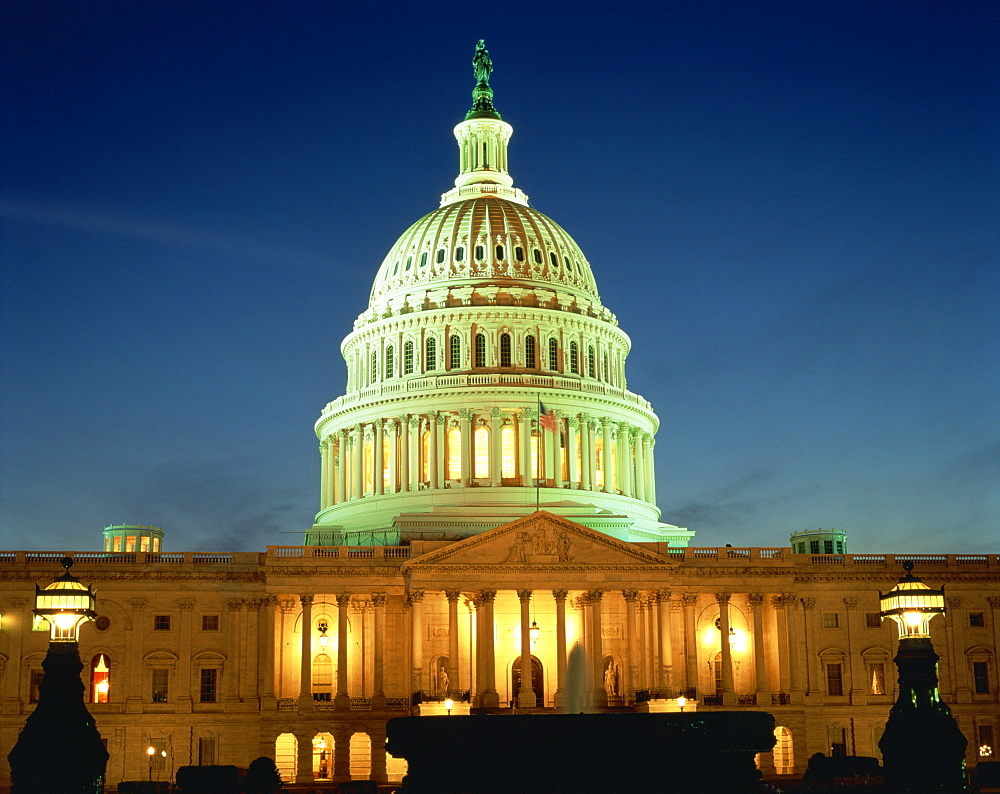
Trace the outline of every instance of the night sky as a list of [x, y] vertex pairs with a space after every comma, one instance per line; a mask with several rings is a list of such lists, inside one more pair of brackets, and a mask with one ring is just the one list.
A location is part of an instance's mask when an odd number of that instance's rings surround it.
[[632, 3], [588, 6], [584, 3], [60, 2], [13, 0], [0, 10], [2, 339], [0, 350], [0, 546], [17, 549], [95, 550], [109, 522], [162, 525], [168, 550], [252, 550], [300, 541], [318, 506], [319, 455], [312, 426], [322, 406], [345, 391], [346, 370], [338, 346], [367, 302], [371, 282], [386, 251], [409, 224], [434, 208], [458, 171], [453, 129], [471, 104], [473, 49], [482, 36], [494, 60], [495, 106], [514, 127], [509, 166], [516, 185], [575, 238], [591, 262], [603, 300], [632, 339], [628, 387], [651, 401], [661, 421], [656, 447], [658, 498], [664, 521], [697, 530], [693, 545], [785, 546], [792, 530], [846, 528], [851, 552], [997, 552], [1000, 505], [1000, 293], [998, 169], [1000, 7], [993, 0]]

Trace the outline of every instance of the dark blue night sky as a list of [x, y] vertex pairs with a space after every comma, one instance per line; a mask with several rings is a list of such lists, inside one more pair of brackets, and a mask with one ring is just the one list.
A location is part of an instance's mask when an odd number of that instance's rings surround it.
[[168, 549], [246, 550], [299, 542], [318, 504], [319, 459], [312, 425], [322, 406], [345, 389], [340, 342], [364, 307], [375, 271], [397, 235], [436, 204], [458, 171], [452, 129], [471, 104], [473, 45], [484, 37], [493, 59], [496, 106], [515, 131], [509, 158], [515, 183], [577, 240], [592, 264], [603, 299], [633, 339], [628, 387], [651, 400], [662, 422], [657, 439], [658, 497], [664, 520], [697, 530], [694, 545], [784, 545], [794, 529], [846, 528], [851, 551], [996, 552], [1000, 503], [1000, 306], [998, 125], [1000, 9], [992, 0], [573, 4], [253, 2], [15, 2], [0, 10], [2, 97], [0, 432], [0, 541], [5, 548], [94, 549], [108, 522], [163, 525]]

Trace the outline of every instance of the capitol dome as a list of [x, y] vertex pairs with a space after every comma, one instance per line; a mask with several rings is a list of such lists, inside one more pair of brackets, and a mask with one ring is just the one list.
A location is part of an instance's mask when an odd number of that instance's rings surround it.
[[625, 540], [660, 540], [683, 546], [693, 533], [658, 522], [652, 443], [659, 423], [648, 401], [626, 389], [625, 360], [632, 344], [613, 314], [601, 304], [591, 265], [577, 244], [556, 222], [529, 206], [527, 194], [514, 186], [507, 167], [507, 147], [514, 129], [496, 113], [488, 80], [492, 67], [484, 47], [477, 49], [474, 106], [454, 130], [459, 147], [459, 174], [437, 208], [411, 225], [388, 251], [376, 273], [368, 306], [340, 347], [348, 368], [347, 393], [326, 405], [315, 427], [321, 450], [321, 507], [306, 544], [385, 545], [421, 538], [452, 539], [478, 533], [542, 508]]

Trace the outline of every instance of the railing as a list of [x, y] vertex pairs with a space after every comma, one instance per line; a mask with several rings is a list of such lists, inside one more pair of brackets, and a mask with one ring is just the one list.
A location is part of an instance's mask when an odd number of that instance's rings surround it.
[[838, 555], [813, 555], [811, 558], [811, 564], [816, 565], [844, 565], [845, 561], [845, 557]]
[[277, 700], [277, 711], [290, 711], [297, 710], [298, 706], [298, 702], [296, 698], [281, 698]]
[[192, 562], [195, 564], [228, 564], [232, 562], [233, 556], [229, 554], [195, 553], [192, 556]]
[[386, 706], [387, 710], [392, 710], [405, 711], [409, 709], [409, 706], [407, 698], [386, 698]]
[[786, 693], [771, 693], [771, 705], [789, 705], [791, 702], [790, 694]]
[[723, 700], [722, 695], [705, 695], [702, 700], [702, 704], [706, 706], [719, 706], [723, 705]]
[[147, 553], [147, 563], [178, 564], [184, 562], [184, 553]]
[[16, 554], [13, 552], [0, 552], [0, 563], [6, 563], [11, 562], [11, 563], [16, 561]]
[[697, 700], [697, 692], [695, 688], [686, 688], [658, 687], [635, 690], [634, 697], [636, 703], [647, 702], [653, 700], [675, 700], [679, 697], [684, 697], [688, 700]]
[[409, 546], [351, 546], [331, 545], [329, 546], [267, 546], [267, 555], [279, 559], [314, 558], [312, 559], [408, 559], [411, 555], [411, 550]]
[[372, 698], [368, 697], [352, 697], [350, 700], [350, 711], [368, 711], [372, 710]]
[[348, 547], [347, 552], [349, 553], [346, 555], [350, 558], [375, 558], [375, 547]]
[[869, 565], [886, 565], [886, 555], [854, 555], [852, 560], [854, 564]]
[[757, 694], [743, 694], [741, 695], [737, 694], [737, 706], [757, 706]]

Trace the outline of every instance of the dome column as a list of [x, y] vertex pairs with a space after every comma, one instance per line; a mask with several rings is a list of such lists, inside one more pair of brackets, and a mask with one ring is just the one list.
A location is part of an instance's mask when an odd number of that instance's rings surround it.
[[499, 487], [502, 483], [501, 460], [501, 441], [500, 436], [501, 430], [500, 409], [496, 407], [491, 409], [490, 418], [490, 427], [489, 468], [491, 483], [492, 487]]
[[408, 415], [403, 415], [398, 418], [399, 424], [399, 448], [398, 453], [400, 473], [399, 474], [399, 491], [404, 492], [409, 491], [409, 434], [408, 429], [409, 423], [409, 419]]
[[580, 420], [581, 469], [581, 489], [586, 490], [590, 490], [594, 479], [593, 471], [595, 458], [590, 419], [587, 415], [583, 415]]
[[471, 430], [472, 410], [464, 408], [459, 411], [461, 444], [460, 467], [460, 477], [462, 486], [469, 486], [470, 482], [471, 462], [471, 457], [473, 442]]
[[384, 485], [385, 481], [384, 466], [384, 427], [382, 421], [377, 421], [375, 424], [373, 459], [373, 490], [375, 495], [383, 495], [385, 490]]
[[635, 496], [634, 487], [634, 468], [633, 457], [634, 443], [636, 436], [633, 428], [622, 422], [619, 431], [619, 454], [623, 475], [622, 491], [624, 495], [631, 497]]
[[342, 429], [337, 434], [338, 452], [335, 465], [337, 469], [337, 484], [336, 503], [347, 501], [346, 477], [347, 465], [348, 458], [347, 453], [347, 431]]
[[354, 481], [353, 486], [353, 497], [357, 499], [362, 498], [364, 490], [363, 447], [363, 425], [359, 423], [352, 430], [352, 461]]
[[521, 479], [522, 486], [527, 487], [533, 486], [534, 471], [532, 471], [531, 460], [532, 410], [525, 408], [520, 413], [518, 433], [521, 450], [519, 458]]
[[600, 420], [602, 433], [602, 469], [603, 481], [601, 490], [606, 493], [612, 492], [612, 479], [611, 452], [612, 447], [611, 430], [611, 422], [606, 416]]
[[536, 696], [532, 688], [532, 665], [530, 631], [530, 603], [532, 594], [531, 590], [524, 589], [516, 591], [520, 602], [520, 629], [521, 633], [520, 676], [520, 686], [517, 695], [517, 703], [520, 708], [534, 708], [536, 704]]
[[330, 504], [330, 495], [329, 491], [330, 479], [330, 444], [328, 440], [324, 440], [320, 445], [319, 449], [321, 456], [320, 510], [325, 510]]
[[635, 446], [635, 477], [634, 492], [637, 498], [646, 500], [646, 493], [645, 450], [646, 448], [645, 435], [642, 431], [638, 431], [635, 437], [636, 441]]
[[563, 484], [561, 458], [562, 456], [562, 444], [563, 420], [560, 415], [556, 422], [556, 429], [548, 435], [551, 440], [551, 469], [553, 486], [557, 488], [562, 488]]
[[414, 491], [419, 491], [420, 473], [420, 447], [419, 440], [420, 417], [416, 415], [409, 416], [409, 426], [408, 430], [409, 442], [409, 459], [408, 463], [409, 473], [409, 490]]
[[580, 479], [579, 468], [577, 461], [578, 433], [580, 424], [579, 419], [575, 417], [571, 417], [567, 421], [568, 430], [567, 435], [567, 448], [569, 488], [578, 488]]
[[388, 439], [389, 445], [389, 453], [387, 462], [388, 472], [388, 484], [386, 490], [387, 493], [396, 493], [397, 487], [398, 455], [396, 425], [394, 420], [387, 420], [384, 424], [384, 437]]
[[430, 483], [430, 488], [435, 490], [440, 488], [439, 472], [439, 452], [438, 423], [439, 413], [436, 411], [431, 411], [428, 416], [429, 469], [428, 476]]

